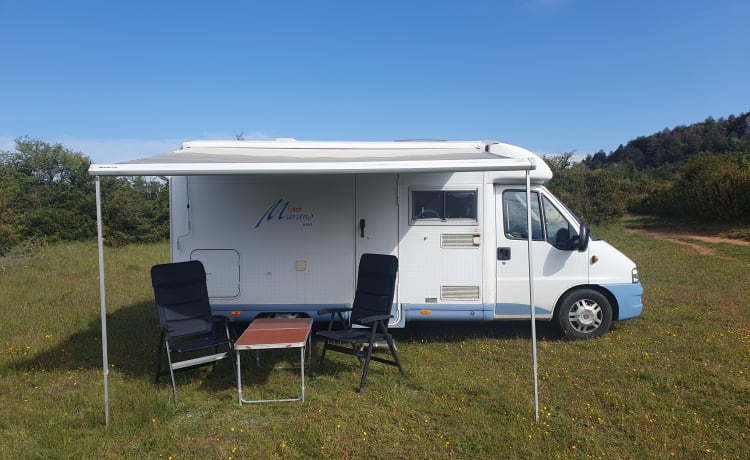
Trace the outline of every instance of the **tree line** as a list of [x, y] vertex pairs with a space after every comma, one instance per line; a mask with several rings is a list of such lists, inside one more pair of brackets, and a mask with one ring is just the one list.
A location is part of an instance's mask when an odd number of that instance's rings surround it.
[[545, 158], [553, 171], [554, 177], [548, 186], [586, 221], [599, 224], [615, 223], [627, 213], [672, 218], [688, 218], [695, 222], [750, 223], [750, 113], [716, 120], [712, 118], [689, 126], [680, 126], [647, 136], [641, 136], [608, 153], [600, 151], [578, 162], [573, 162], [574, 152]]
[[[635, 139], [609, 153], [601, 151], [575, 162], [574, 151], [544, 158], [555, 174], [548, 186], [584, 220], [596, 224], [615, 223], [627, 213], [652, 215], [671, 218], [688, 217], [699, 222], [750, 223], [750, 113], [716, 120], [711, 118], [689, 126], [680, 126]], [[92, 161], [82, 153], [36, 139], [18, 138], [13, 151], [0, 151], [0, 257], [19, 247], [47, 241], [83, 240], [96, 237], [95, 180], [87, 171]], [[105, 242], [112, 245], [163, 240], [169, 236], [168, 178], [102, 177], [101, 182], [103, 219]]]
[[[0, 151], [0, 257], [16, 249], [44, 242], [82, 240], [96, 237], [95, 179], [88, 172], [91, 161], [86, 155], [66, 148], [60, 144], [52, 144], [36, 139], [20, 138], [15, 140], [15, 151]], [[148, 180], [138, 177], [106, 177], [101, 179], [103, 225], [106, 243], [112, 245], [163, 240], [168, 237], [169, 228], [167, 179]]]

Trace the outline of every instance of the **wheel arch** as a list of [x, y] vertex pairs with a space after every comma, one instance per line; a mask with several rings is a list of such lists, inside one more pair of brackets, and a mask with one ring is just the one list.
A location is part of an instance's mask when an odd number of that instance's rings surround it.
[[594, 290], [606, 297], [609, 302], [612, 309], [612, 320], [614, 321], [619, 320], [619, 305], [615, 296], [607, 289], [599, 285], [583, 284], [570, 287], [559, 296], [555, 304], [552, 319], [556, 320], [559, 314], [560, 308], [563, 300], [572, 292], [583, 289], [589, 289]]

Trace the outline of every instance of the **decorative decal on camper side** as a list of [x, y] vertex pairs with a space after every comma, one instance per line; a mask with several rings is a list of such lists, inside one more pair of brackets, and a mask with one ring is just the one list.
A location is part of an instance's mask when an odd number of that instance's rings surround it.
[[314, 214], [309, 212], [305, 212], [302, 206], [290, 206], [290, 202], [281, 198], [270, 206], [259, 219], [254, 228], [256, 229], [265, 222], [272, 221], [288, 221], [301, 222], [304, 227], [312, 226]]

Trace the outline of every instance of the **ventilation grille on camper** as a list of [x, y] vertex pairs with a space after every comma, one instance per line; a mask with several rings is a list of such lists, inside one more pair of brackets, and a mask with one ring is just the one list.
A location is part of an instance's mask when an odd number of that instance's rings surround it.
[[479, 246], [479, 234], [472, 234], [462, 233], [460, 234], [441, 234], [441, 248], [474, 248]]
[[441, 299], [444, 300], [468, 300], [466, 301], [480, 300], [480, 290], [479, 286], [441, 286]]

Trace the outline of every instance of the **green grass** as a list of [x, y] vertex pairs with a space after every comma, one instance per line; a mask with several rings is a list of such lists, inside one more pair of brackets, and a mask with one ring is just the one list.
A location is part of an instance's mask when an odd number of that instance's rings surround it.
[[[539, 327], [540, 422], [535, 423], [529, 323], [457, 324], [416, 323], [394, 333], [407, 374], [404, 378], [393, 368], [373, 363], [365, 394], [356, 393], [360, 372], [353, 358], [337, 354], [307, 379], [306, 402], [239, 406], [229, 361], [179, 376], [179, 403], [174, 405], [166, 378], [158, 387], [151, 383], [158, 333], [148, 273], [150, 265], [168, 260], [167, 244], [106, 249], [110, 370], [111, 426], [105, 430], [96, 246], [93, 242], [51, 245], [28, 257], [0, 260], [0, 458], [252, 458], [700, 458], [745, 458], [748, 452], [750, 419], [750, 248], [723, 244], [711, 245], [713, 256], [700, 255], [689, 247], [612, 227], [595, 231], [636, 260], [645, 288], [643, 317], [617, 324], [601, 340], [567, 341], [546, 323]], [[256, 370], [249, 355], [243, 365], [246, 397], [291, 396], [300, 389], [298, 372], [271, 367], [296, 364], [297, 352], [263, 353], [263, 366]], [[313, 363], [319, 355], [319, 344], [314, 344]]]

